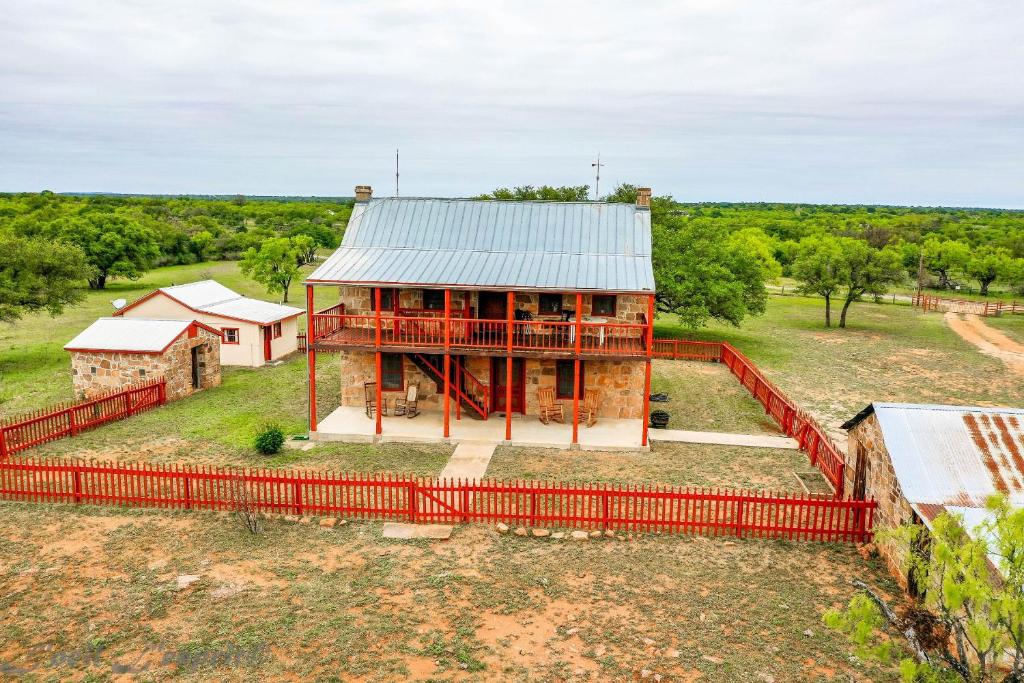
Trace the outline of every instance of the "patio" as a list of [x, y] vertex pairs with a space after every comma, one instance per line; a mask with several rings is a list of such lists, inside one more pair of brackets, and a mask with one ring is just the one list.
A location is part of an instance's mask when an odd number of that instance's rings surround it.
[[[381, 441], [394, 442], [440, 442], [481, 441], [505, 443], [505, 419], [497, 413], [487, 420], [467, 418], [450, 421], [450, 439], [443, 438], [443, 417], [441, 411], [424, 411], [415, 418], [383, 416]], [[602, 418], [592, 427], [579, 426], [579, 448], [589, 450], [648, 450], [641, 443], [642, 420]], [[339, 407], [319, 422], [317, 431], [309, 435], [315, 441], [374, 442], [375, 421], [367, 417], [363, 409], [356, 407]], [[535, 417], [515, 414], [512, 420], [512, 439], [510, 444], [569, 449], [571, 444], [572, 425], [553, 423], [545, 425]]]

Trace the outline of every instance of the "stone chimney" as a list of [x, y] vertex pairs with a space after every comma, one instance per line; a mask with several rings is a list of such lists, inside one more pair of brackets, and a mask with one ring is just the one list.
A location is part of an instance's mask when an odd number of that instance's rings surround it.
[[650, 208], [651, 198], [652, 193], [651, 188], [646, 187], [637, 188], [636, 206], [639, 208]]
[[357, 185], [355, 188], [355, 202], [368, 202], [372, 197], [372, 187], [368, 185]]

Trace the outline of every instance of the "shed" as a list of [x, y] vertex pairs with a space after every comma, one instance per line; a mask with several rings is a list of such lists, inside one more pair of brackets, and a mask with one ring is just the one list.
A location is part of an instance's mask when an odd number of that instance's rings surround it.
[[297, 318], [304, 313], [302, 309], [243, 296], [214, 280], [210, 279], [191, 283], [160, 288], [146, 295], [113, 314], [120, 317], [194, 320], [206, 324], [221, 333], [220, 364], [257, 367], [297, 351]]
[[191, 320], [108, 317], [98, 319], [63, 347], [71, 354], [72, 376], [76, 396], [89, 398], [108, 391], [127, 387], [139, 382], [161, 377], [165, 378], [167, 400], [177, 400], [200, 389], [220, 385], [220, 332], [202, 322]]
[[[1001, 493], [1015, 506], [1024, 505], [1024, 409], [914, 404], [873, 403], [843, 425], [849, 435], [849, 450], [853, 466], [847, 468], [847, 490], [855, 497], [874, 498], [879, 502], [875, 524], [884, 529], [911, 523], [921, 523], [930, 528], [933, 520], [944, 511], [961, 515], [969, 533], [987, 516], [985, 501], [994, 494]], [[896, 568], [900, 559], [891, 548], [882, 548], [891, 564]]]

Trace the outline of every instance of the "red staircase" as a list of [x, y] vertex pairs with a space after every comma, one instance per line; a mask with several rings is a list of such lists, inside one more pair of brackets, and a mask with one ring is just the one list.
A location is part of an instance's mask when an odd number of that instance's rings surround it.
[[[460, 363], [455, 363], [454, 358], [450, 368], [450, 396], [469, 410], [469, 414], [476, 418], [487, 419], [490, 411], [490, 404], [488, 387], [482, 383]], [[443, 392], [444, 381], [443, 362], [443, 356], [414, 353], [406, 354], [414, 364], [437, 384], [439, 392]]]

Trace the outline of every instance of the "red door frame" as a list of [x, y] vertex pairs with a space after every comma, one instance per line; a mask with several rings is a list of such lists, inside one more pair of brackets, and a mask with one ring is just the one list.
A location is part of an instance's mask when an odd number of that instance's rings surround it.
[[[478, 302], [477, 317], [480, 319], [504, 320], [507, 315], [507, 293], [501, 292], [481, 291], [478, 295]], [[500, 316], [486, 310], [492, 306], [501, 310]]]
[[272, 350], [271, 346], [272, 326], [262, 326], [263, 337], [264, 361], [268, 362], [272, 360]]
[[[491, 395], [492, 412], [504, 412], [499, 406], [504, 406], [506, 389], [504, 384], [498, 384], [499, 373], [504, 373], [506, 362], [506, 357], [492, 357], [490, 371], [492, 397]], [[512, 413], [526, 414], [525, 390], [526, 386], [526, 364], [524, 358], [513, 358], [513, 375], [519, 374], [519, 380], [518, 388], [513, 380], [512, 407]]]

